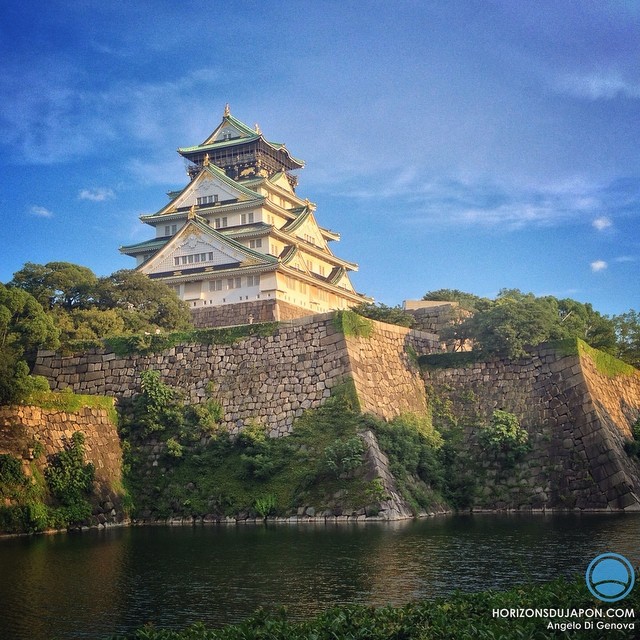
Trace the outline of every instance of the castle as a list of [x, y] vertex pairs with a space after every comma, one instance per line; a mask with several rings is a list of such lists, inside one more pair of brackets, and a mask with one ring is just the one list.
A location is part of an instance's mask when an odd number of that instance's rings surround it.
[[305, 162], [292, 156], [284, 144], [267, 141], [257, 125], [253, 129], [233, 117], [227, 104], [221, 123], [200, 145], [177, 149], [186, 160], [190, 182], [183, 190], [169, 193], [170, 202], [156, 213], [141, 216], [141, 220], [155, 229], [154, 239], [120, 248], [121, 252], [137, 259], [137, 270], [174, 288], [178, 296], [189, 304], [196, 325], [216, 326], [285, 319], [351, 307], [370, 299], [356, 292], [349, 278], [349, 272], [357, 270], [356, 264], [335, 256], [329, 247], [329, 242], [339, 240], [339, 234], [318, 225], [315, 214], [316, 205], [296, 195], [297, 178], [292, 172], [302, 168]]

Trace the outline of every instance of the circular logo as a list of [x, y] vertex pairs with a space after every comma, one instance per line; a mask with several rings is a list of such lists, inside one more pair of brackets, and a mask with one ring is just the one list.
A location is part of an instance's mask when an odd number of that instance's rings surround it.
[[635, 581], [635, 573], [631, 564], [624, 556], [614, 553], [604, 553], [593, 559], [587, 569], [585, 577], [588, 590], [597, 598], [605, 602], [616, 602], [627, 596], [633, 588]]

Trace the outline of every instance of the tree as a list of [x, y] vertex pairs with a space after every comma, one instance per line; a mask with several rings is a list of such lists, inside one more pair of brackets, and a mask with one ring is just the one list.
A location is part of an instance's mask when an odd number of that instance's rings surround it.
[[33, 386], [38, 386], [38, 382], [30, 378], [26, 359], [31, 359], [37, 349], [41, 347], [55, 348], [59, 345], [58, 331], [53, 322], [35, 298], [25, 291], [0, 285], [0, 404], [17, 401], [24, 397]]
[[613, 316], [612, 321], [617, 339], [615, 355], [637, 368], [640, 368], [640, 313], [630, 309], [627, 313]]
[[444, 288], [428, 292], [423, 296], [422, 300], [429, 301], [437, 301], [458, 302], [462, 308], [472, 311], [483, 310], [492, 304], [489, 299], [480, 297], [474, 294], [469, 293], [456, 289], [450, 289]]
[[136, 332], [155, 329], [176, 330], [192, 327], [189, 310], [186, 304], [178, 298], [176, 294], [170, 287], [139, 272], [131, 270], [120, 270], [105, 278], [101, 278], [97, 290], [97, 306], [102, 309], [114, 309], [122, 319], [126, 332]]
[[89, 268], [66, 262], [52, 262], [42, 265], [28, 262], [21, 270], [15, 273], [10, 285], [24, 290], [31, 294], [46, 309], [60, 307], [68, 311], [75, 308], [88, 308], [91, 304], [92, 299], [98, 280], [96, 276]]
[[591, 304], [578, 302], [572, 299], [564, 299], [558, 300], [551, 297], [547, 298], [556, 302], [560, 321], [557, 328], [557, 335], [551, 336], [555, 339], [563, 339], [577, 337], [582, 339], [595, 348], [614, 354], [616, 350], [616, 333], [613, 321], [594, 310]]
[[550, 339], [554, 325], [558, 323], [557, 311], [550, 300], [543, 298], [537, 298], [532, 294], [523, 294], [517, 290], [502, 290], [493, 304], [488, 309], [478, 312], [463, 324], [469, 324], [475, 346], [484, 352], [511, 358], [527, 356], [527, 346], [533, 346]]
[[391, 324], [395, 324], [400, 326], [411, 327], [414, 323], [414, 318], [411, 314], [406, 312], [399, 306], [390, 307], [381, 303], [362, 303], [351, 308], [357, 314], [367, 318]]
[[61, 331], [60, 337], [65, 344], [72, 340], [92, 340], [110, 336], [143, 332], [153, 332], [159, 329], [168, 330], [185, 329], [191, 327], [189, 310], [185, 303], [179, 300], [171, 288], [136, 271], [122, 270], [101, 279], [86, 267], [65, 262], [51, 262], [44, 265], [26, 263], [9, 284], [11, 289], [30, 293], [49, 314]]
[[[526, 356], [528, 348], [546, 341], [581, 338], [594, 347], [612, 353], [616, 351], [616, 337], [614, 323], [594, 310], [592, 306], [569, 299], [560, 300], [552, 296], [537, 297], [531, 293], [524, 293], [517, 289], [502, 289], [494, 301], [479, 298], [454, 290], [451, 295], [475, 305], [474, 315], [458, 324], [446, 328], [441, 334], [442, 339], [457, 345], [472, 343], [475, 348], [489, 355], [516, 358]], [[428, 295], [444, 295], [448, 290], [442, 290]]]

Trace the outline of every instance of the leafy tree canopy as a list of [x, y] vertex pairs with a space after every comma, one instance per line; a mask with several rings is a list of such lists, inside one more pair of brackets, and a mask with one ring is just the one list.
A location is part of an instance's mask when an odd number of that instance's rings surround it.
[[99, 279], [89, 268], [66, 262], [52, 262], [42, 265], [28, 262], [21, 270], [15, 273], [10, 285], [24, 290], [31, 294], [46, 309], [61, 307], [67, 310], [78, 308], [85, 308], [91, 304], [93, 294]]
[[427, 301], [438, 301], [457, 302], [464, 308], [473, 311], [480, 310], [488, 307], [491, 303], [490, 299], [479, 297], [479, 296], [456, 289], [444, 288], [427, 292], [421, 299]]
[[133, 270], [122, 270], [106, 277], [99, 278], [89, 268], [65, 262], [51, 262], [44, 265], [26, 263], [9, 284], [10, 290], [26, 292], [32, 296], [46, 309], [60, 331], [63, 344], [73, 340], [89, 340], [118, 335], [160, 330], [179, 330], [191, 327], [190, 315], [187, 307], [168, 286]]
[[42, 381], [31, 378], [25, 358], [31, 357], [38, 347], [57, 348], [59, 332], [54, 323], [34, 297], [25, 291], [18, 289], [6, 287], [0, 283], [0, 404], [18, 401], [34, 389], [42, 387]]
[[154, 280], [139, 272], [131, 270], [120, 270], [109, 276], [100, 280], [97, 296], [97, 304], [100, 309], [115, 309], [124, 322], [126, 331], [134, 332], [151, 328], [159, 328], [167, 330], [179, 330], [191, 327], [190, 313], [186, 304], [178, 298], [174, 291], [164, 283]]
[[[594, 347], [610, 353], [615, 353], [617, 340], [614, 322], [593, 309], [591, 305], [568, 299], [558, 299], [552, 296], [537, 297], [531, 293], [524, 293], [517, 289], [502, 289], [494, 301], [477, 298], [474, 315], [444, 330], [440, 336], [445, 340], [450, 341], [459, 347], [470, 342], [479, 350], [487, 354], [516, 358], [526, 355], [528, 348], [546, 341], [573, 338], [581, 338]], [[456, 293], [459, 300], [463, 300], [468, 295], [473, 298], [471, 294]]]
[[632, 309], [624, 314], [613, 316], [612, 321], [617, 340], [615, 355], [621, 359], [640, 369], [640, 313]]

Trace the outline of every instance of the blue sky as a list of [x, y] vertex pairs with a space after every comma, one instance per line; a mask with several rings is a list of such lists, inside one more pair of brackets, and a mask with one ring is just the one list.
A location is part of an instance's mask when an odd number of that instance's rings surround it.
[[101, 276], [134, 265], [117, 247], [149, 238], [152, 230], [137, 219], [164, 206], [167, 191], [186, 185], [184, 162], [175, 149], [199, 143], [218, 125], [227, 102], [234, 116], [248, 124], [259, 123], [267, 138], [284, 143], [306, 166], [299, 174], [298, 194], [317, 203], [318, 222], [343, 234], [334, 253], [361, 265], [353, 279], [357, 289], [391, 306], [438, 288], [456, 288], [492, 298], [504, 286], [590, 302], [606, 315], [640, 308], [640, 4], [633, 1], [428, 1], [146, 2], [52, 1], [6, 2], [0, 28], [0, 202], [3, 236], [0, 281], [5, 282], [26, 262], [70, 261], [88, 266]]

